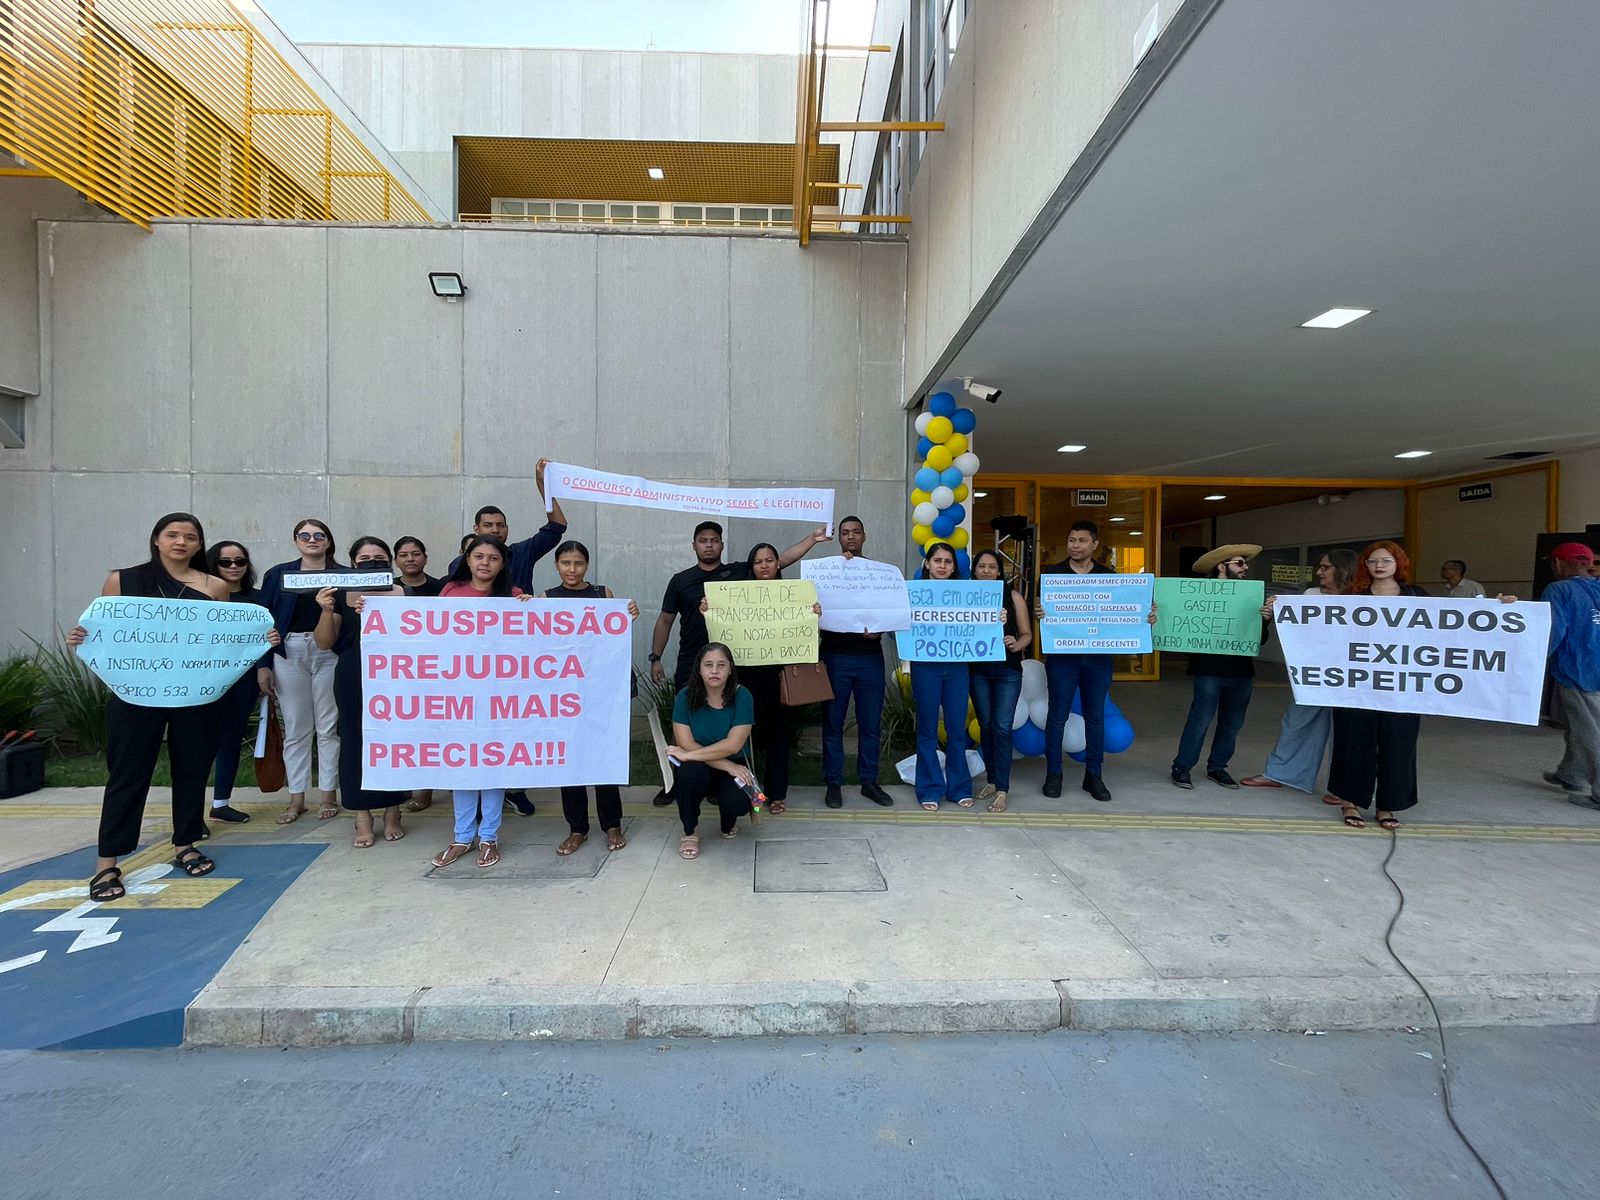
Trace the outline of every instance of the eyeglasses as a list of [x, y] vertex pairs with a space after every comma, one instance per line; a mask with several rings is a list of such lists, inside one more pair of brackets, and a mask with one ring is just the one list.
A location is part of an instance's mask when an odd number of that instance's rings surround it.
[[327, 535], [320, 531], [312, 530], [310, 531], [302, 531], [296, 534], [297, 540], [312, 542], [321, 542], [327, 540]]
[[1322, 571], [1331, 570], [1332, 568], [1331, 564], [1325, 563], [1318, 563], [1315, 568], [1316, 571]]
[[1368, 568], [1373, 568], [1396, 565], [1396, 560], [1392, 558], [1372, 558], [1365, 561]]
[[225, 568], [245, 567], [249, 565], [249, 559], [245, 557], [219, 557], [217, 560], [217, 566]]
[[363, 566], [377, 567], [390, 565], [390, 559], [381, 557], [374, 557], [370, 558], [359, 558], [354, 560], [353, 565], [358, 567]]
[[1243, 566], [1247, 565], [1249, 560], [1242, 557], [1237, 557], [1226, 561], [1227, 565], [1236, 566]]

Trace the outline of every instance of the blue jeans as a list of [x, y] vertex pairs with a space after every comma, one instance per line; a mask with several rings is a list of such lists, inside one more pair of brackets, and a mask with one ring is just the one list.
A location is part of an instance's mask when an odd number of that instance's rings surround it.
[[[955, 802], [972, 796], [971, 780], [965, 757], [968, 742], [965, 725], [969, 692], [968, 666], [964, 663], [936, 663], [914, 662], [910, 664], [912, 696], [916, 712], [916, 796], [919, 803]], [[941, 769], [938, 757], [938, 726], [942, 711], [946, 730], [945, 766]]]
[[452, 794], [455, 820], [454, 840], [457, 844], [470, 845], [475, 838], [482, 842], [496, 843], [503, 813], [505, 789], [496, 788], [477, 790], [454, 790]]
[[844, 764], [843, 733], [852, 693], [855, 699], [858, 741], [857, 757], [858, 779], [862, 785], [878, 782], [882, 713], [885, 689], [885, 667], [881, 652], [877, 655], [823, 654], [821, 660], [827, 670], [834, 698], [823, 705], [822, 751], [824, 782], [830, 786], [842, 785]]
[[1189, 770], [1198, 762], [1208, 728], [1215, 716], [1216, 725], [1207, 762], [1207, 772], [1226, 769], [1233, 755], [1238, 733], [1242, 727], [1253, 690], [1254, 679], [1199, 675], [1193, 677], [1193, 697], [1173, 768]]
[[1022, 682], [1021, 670], [1002, 663], [983, 663], [970, 667], [970, 693], [981, 731], [980, 746], [988, 782], [1000, 791], [1009, 791], [1013, 749], [1012, 725]]
[[1284, 713], [1278, 738], [1262, 773], [1265, 777], [1283, 785], [1314, 795], [1322, 761], [1332, 733], [1332, 711], [1327, 708], [1307, 706], [1291, 703]]
[[1104, 757], [1104, 709], [1113, 674], [1113, 656], [1088, 654], [1046, 654], [1044, 658], [1048, 691], [1048, 711], [1045, 735], [1046, 776], [1060, 776], [1062, 772], [1062, 738], [1075, 693], [1081, 695], [1080, 710], [1086, 728], [1085, 767], [1088, 774], [1100, 776]]

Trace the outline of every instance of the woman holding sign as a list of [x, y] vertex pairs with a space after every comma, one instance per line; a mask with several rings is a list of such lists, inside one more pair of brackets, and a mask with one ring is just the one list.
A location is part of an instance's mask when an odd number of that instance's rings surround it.
[[[561, 585], [543, 592], [541, 597], [557, 599], [613, 599], [612, 590], [606, 586], [587, 582], [586, 576], [590, 561], [589, 550], [580, 542], [571, 539], [556, 547], [554, 554]], [[586, 841], [590, 831], [587, 787], [580, 785], [560, 788], [564, 815], [569, 823], [569, 835], [555, 850], [559, 856], [571, 855]], [[595, 785], [595, 809], [607, 842], [607, 850], [613, 852], [625, 848], [626, 842], [621, 829], [622, 807], [619, 785]], [[636, 620], [640, 614], [636, 602], [629, 600], [629, 616]]]
[[[505, 798], [505, 788], [453, 789], [452, 796], [455, 816], [454, 841], [431, 860], [435, 867], [447, 867], [471, 851], [476, 841], [479, 849], [477, 865], [481, 868], [490, 867], [501, 861], [497, 841]], [[481, 599], [510, 597], [526, 602], [532, 597], [511, 582], [509, 567], [510, 556], [505, 545], [499, 538], [489, 535], [474, 535], [466, 542], [462, 556], [450, 578], [441, 589], [440, 596]]]
[[312, 782], [312, 751], [315, 743], [318, 784], [322, 793], [318, 816], [323, 821], [337, 817], [338, 715], [334, 694], [335, 655], [316, 646], [314, 633], [322, 613], [314, 591], [285, 591], [283, 580], [286, 574], [338, 571], [330, 528], [319, 519], [309, 518], [297, 523], [292, 533], [301, 557], [270, 567], [263, 580], [260, 603], [271, 611], [282, 641], [257, 672], [261, 690], [276, 699], [284, 727], [283, 755], [290, 801], [277, 823], [290, 825], [306, 812], [306, 794]]
[[754, 718], [754, 701], [749, 691], [740, 685], [730, 649], [713, 641], [698, 651], [687, 686], [676, 695], [673, 716], [673, 744], [667, 748], [675, 769], [672, 793], [678, 804], [684, 833], [678, 851], [685, 860], [699, 857], [698, 821], [702, 802], [709, 798], [719, 807], [721, 837], [731, 839], [737, 835], [737, 818], [753, 811], [752, 798], [757, 784], [750, 768], [748, 743]]
[[[911, 690], [916, 713], [916, 764], [915, 787], [918, 802], [924, 810], [937, 812], [945, 799], [965, 809], [973, 806], [970, 772], [966, 760], [967, 741], [966, 720], [969, 696], [969, 670], [966, 662], [914, 662], [910, 663]], [[951, 580], [960, 578], [955, 549], [947, 542], [935, 541], [928, 544], [919, 578], [935, 580]], [[940, 768], [938, 735], [941, 711], [946, 734], [945, 763]]]
[[[230, 805], [249, 717], [262, 693], [254, 671], [249, 671], [233, 685], [219, 702], [219, 738], [213, 777], [213, 795], [210, 818], [227, 823], [246, 823], [251, 815]], [[228, 601], [237, 603], [260, 604], [260, 597], [248, 549], [239, 542], [225, 540], [212, 545], [207, 554], [209, 573], [221, 579], [227, 587]]]
[[[384, 840], [392, 843], [405, 837], [400, 805], [409, 794], [365, 790], [362, 786], [362, 768], [365, 756], [361, 670], [360, 621], [366, 595], [405, 595], [404, 587], [398, 584], [386, 590], [352, 594], [342, 590], [324, 589], [315, 594], [322, 613], [313, 634], [318, 649], [333, 651], [338, 658], [333, 681], [338, 711], [340, 793], [343, 807], [355, 813], [353, 847], [368, 848], [375, 844], [373, 811], [383, 812]], [[380, 538], [368, 536], [357, 539], [350, 549], [351, 564], [355, 571], [375, 572], [391, 567], [391, 548]]]
[[[1004, 641], [1006, 656], [1003, 662], [973, 663], [969, 669], [971, 696], [981, 733], [981, 750], [988, 782], [976, 798], [989, 801], [988, 812], [1006, 812], [1013, 752], [1012, 728], [1022, 684], [1022, 658], [1032, 641], [1032, 625], [1023, 594], [1011, 589], [1004, 607]], [[983, 549], [972, 560], [972, 577], [977, 580], [1002, 580], [1001, 556], [993, 549]]]
[[[127, 894], [118, 860], [136, 850], [151, 781], [162, 745], [166, 741], [172, 778], [172, 843], [176, 850], [174, 862], [187, 876], [201, 877], [214, 871], [216, 864], [193, 845], [204, 837], [205, 784], [217, 749], [218, 703], [214, 700], [182, 707], [153, 707], [132, 704], [113, 694], [107, 701], [106, 724], [107, 779], [99, 827], [96, 872], [89, 883], [88, 899], [100, 903], [121, 899]], [[110, 572], [99, 595], [226, 602], [228, 585], [209, 573], [203, 531], [198, 518], [186, 513], [171, 513], [157, 520], [149, 539], [149, 560], [143, 564]], [[84, 644], [88, 631], [79, 624], [66, 635], [67, 644], [75, 648]]]

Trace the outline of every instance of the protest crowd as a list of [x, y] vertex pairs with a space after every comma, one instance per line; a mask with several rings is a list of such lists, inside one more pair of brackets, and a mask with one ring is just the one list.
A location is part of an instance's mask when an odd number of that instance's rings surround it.
[[[844, 805], [846, 722], [854, 712], [856, 778], [865, 801], [892, 807], [882, 762], [887, 640], [894, 644], [915, 714], [914, 797], [921, 808], [1008, 810], [1015, 736], [1028, 712], [1023, 678], [1042, 666], [1044, 797], [1062, 796], [1066, 755], [1083, 762], [1082, 791], [1100, 803], [1113, 799], [1104, 775], [1113, 654], [1184, 649], [1193, 696], [1169, 773], [1174, 787], [1190, 790], [1203, 753], [1205, 779], [1222, 788], [1289, 788], [1316, 795], [1325, 758], [1329, 765], [1323, 799], [1353, 829], [1373, 816], [1387, 830], [1418, 802], [1417, 747], [1424, 713], [1537, 723], [1546, 665], [1566, 722], [1566, 755], [1544, 778], [1579, 803], [1600, 807], [1600, 584], [1588, 546], [1566, 542], [1549, 554], [1553, 580], [1539, 603], [1484, 596], [1460, 562], [1445, 563], [1446, 597], [1426, 597], [1403, 548], [1390, 540], [1322, 555], [1303, 596], [1267, 596], [1249, 573], [1259, 545], [1222, 545], [1200, 556], [1185, 580], [1118, 574], [1102, 559], [1094, 523], [1073, 523], [1064, 560], [1043, 568], [1031, 600], [995, 550], [968, 555], [941, 537], [925, 541], [914, 576], [866, 556], [867, 526], [855, 515], [832, 521], [831, 492], [752, 496], [762, 489], [678, 489], [571, 468], [540, 461], [535, 472], [549, 520], [530, 537], [512, 542], [503, 511], [485, 505], [444, 573], [429, 575], [430, 551], [416, 536], [355, 538], [342, 557], [329, 524], [309, 517], [290, 529], [295, 555], [258, 573], [250, 548], [229, 537], [209, 543], [199, 517], [173, 512], [155, 521], [145, 562], [114, 571], [67, 641], [109, 687], [106, 784], [90, 898], [104, 903], [127, 895], [117, 862], [134, 850], [161, 745], [171, 762], [175, 866], [194, 878], [212, 872], [206, 821], [249, 821], [230, 801], [246, 730], [258, 704], [277, 715], [262, 722], [257, 759], [280, 718], [285, 824], [353, 812], [356, 848], [405, 837], [404, 817], [448, 790], [455, 814], [451, 842], [430, 861], [441, 868], [474, 853], [480, 869], [499, 863], [502, 811], [533, 813], [526, 787], [558, 786], [569, 833], [555, 853], [572, 855], [591, 834], [589, 790], [608, 851], [625, 848], [620, 787], [628, 782], [630, 721], [640, 682], [672, 689], [670, 728], [653, 730], [667, 783], [654, 803], [678, 808], [683, 859], [700, 856], [700, 810], [709, 800], [727, 840], [751, 811], [785, 812], [795, 707], [820, 703], [824, 805]], [[566, 537], [563, 497], [704, 513], [714, 500], [733, 513], [822, 522], [785, 549], [760, 542], [743, 561], [724, 562], [723, 525], [707, 518], [693, 528], [694, 562], [667, 581], [643, 668], [634, 671], [632, 630], [641, 608], [596, 580], [589, 548]], [[1264, 768], [1237, 780], [1229, 769], [1252, 696], [1259, 645], [1279, 638], [1295, 695]], [[551, 556], [561, 584], [535, 593], [534, 564]], [[663, 661], [676, 625], [676, 661]]]

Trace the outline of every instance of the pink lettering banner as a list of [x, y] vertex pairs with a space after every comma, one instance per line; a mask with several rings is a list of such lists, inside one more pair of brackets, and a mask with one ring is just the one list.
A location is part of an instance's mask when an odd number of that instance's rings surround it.
[[739, 488], [660, 483], [635, 476], [628, 476], [552, 462], [546, 465], [544, 488], [547, 509], [556, 500], [585, 500], [601, 503], [678, 511], [721, 517], [746, 517], [800, 521], [832, 527], [835, 495], [833, 489], [805, 488]]
[[541, 787], [628, 783], [631, 627], [626, 600], [578, 600], [369, 597], [361, 614], [363, 786], [370, 789]]

